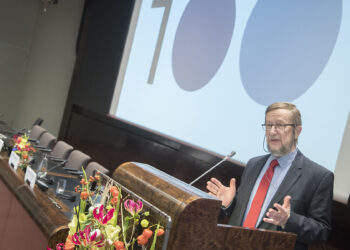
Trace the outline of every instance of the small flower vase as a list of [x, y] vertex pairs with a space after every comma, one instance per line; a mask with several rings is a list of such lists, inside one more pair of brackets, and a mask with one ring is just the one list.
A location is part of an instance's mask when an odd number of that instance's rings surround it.
[[29, 166], [30, 163], [32, 159], [32, 156], [30, 155], [29, 154], [26, 158], [20, 157], [19, 163], [18, 167], [19, 166], [25, 173], [28, 165]]
[[20, 158], [18, 166], [22, 169], [24, 173], [25, 173], [29, 162], [25, 159], [21, 158]]

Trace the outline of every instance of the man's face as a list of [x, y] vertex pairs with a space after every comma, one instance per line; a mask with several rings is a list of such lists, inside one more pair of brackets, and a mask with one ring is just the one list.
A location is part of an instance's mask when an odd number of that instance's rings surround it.
[[[295, 148], [295, 143], [301, 131], [301, 126], [293, 127], [295, 126], [287, 126], [277, 129], [274, 125], [270, 130], [266, 130], [266, 137], [268, 148], [271, 153], [277, 157], [280, 157], [288, 153], [292, 152]], [[278, 110], [273, 110], [267, 113], [265, 119], [265, 124], [271, 124], [275, 125], [280, 124], [294, 124], [291, 111], [284, 109], [276, 109]]]

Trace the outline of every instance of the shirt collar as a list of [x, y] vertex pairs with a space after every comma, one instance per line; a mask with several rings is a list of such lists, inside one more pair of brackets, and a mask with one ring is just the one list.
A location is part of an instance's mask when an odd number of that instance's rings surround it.
[[297, 148], [291, 152], [279, 158], [275, 157], [274, 155], [270, 155], [270, 157], [271, 161], [275, 159], [277, 159], [280, 167], [283, 168], [290, 167], [297, 154]]

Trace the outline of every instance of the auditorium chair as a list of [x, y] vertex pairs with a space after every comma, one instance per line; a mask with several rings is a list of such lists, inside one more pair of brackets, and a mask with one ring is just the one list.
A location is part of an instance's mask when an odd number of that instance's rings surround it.
[[68, 159], [69, 154], [73, 151], [73, 147], [65, 142], [63, 141], [58, 141], [53, 148], [51, 152], [49, 157], [52, 158], [62, 159], [64, 160]]
[[41, 136], [39, 140], [38, 145], [42, 148], [50, 149], [51, 150], [54, 146], [57, 140], [57, 138], [55, 136], [48, 132], [44, 132]]
[[70, 169], [81, 170], [82, 166], [85, 169], [88, 163], [91, 159], [91, 157], [82, 152], [78, 150], [73, 150], [70, 154], [65, 165], [65, 167]]
[[87, 176], [88, 177], [93, 176], [95, 171], [97, 171], [107, 175], [109, 174], [109, 170], [104, 167], [98, 163], [96, 162], [90, 162], [87, 166], [85, 171]]
[[31, 130], [29, 134], [30, 141], [37, 142], [38, 142], [43, 133], [47, 131], [42, 127], [38, 125], [34, 125]]

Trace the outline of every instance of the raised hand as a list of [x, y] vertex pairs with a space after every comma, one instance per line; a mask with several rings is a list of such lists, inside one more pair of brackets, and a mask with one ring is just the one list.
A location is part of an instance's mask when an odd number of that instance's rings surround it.
[[235, 180], [233, 177], [230, 181], [230, 186], [228, 187], [223, 185], [220, 181], [215, 178], [211, 178], [207, 183], [207, 184], [206, 188], [209, 190], [209, 194], [217, 198], [222, 201], [222, 205], [226, 207], [229, 206], [235, 196], [236, 192], [236, 185]]
[[286, 224], [290, 216], [290, 204], [291, 196], [285, 196], [284, 199], [284, 201], [282, 205], [275, 203], [274, 206], [277, 209], [270, 208], [266, 214], [266, 216], [269, 218], [264, 218], [263, 221], [265, 222], [284, 227]]

